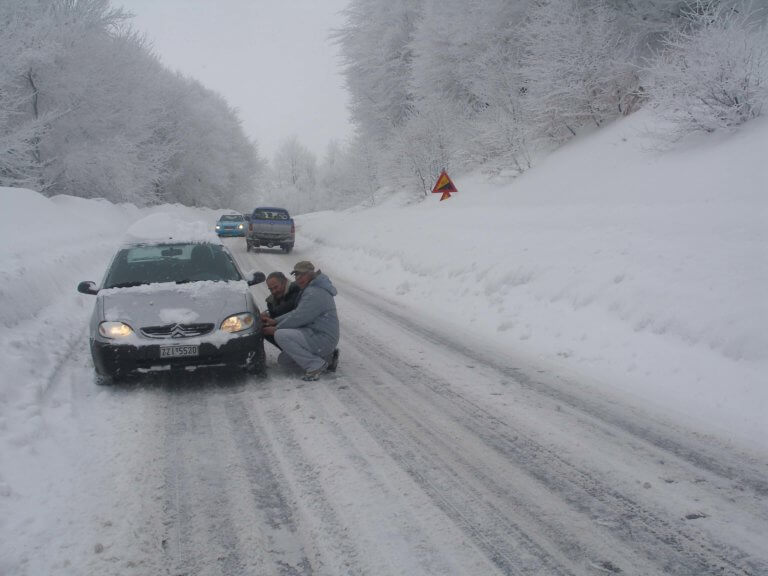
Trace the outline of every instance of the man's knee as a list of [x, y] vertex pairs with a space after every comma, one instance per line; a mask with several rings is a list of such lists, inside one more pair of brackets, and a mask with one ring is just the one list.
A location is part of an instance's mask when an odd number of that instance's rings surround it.
[[293, 329], [280, 329], [275, 331], [274, 338], [277, 345], [282, 349], [295, 347], [299, 341], [300, 331]]

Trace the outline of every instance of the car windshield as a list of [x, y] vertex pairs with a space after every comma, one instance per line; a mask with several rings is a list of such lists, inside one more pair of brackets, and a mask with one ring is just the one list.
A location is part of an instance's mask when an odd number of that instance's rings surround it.
[[119, 288], [166, 282], [185, 283], [199, 281], [235, 281], [243, 279], [230, 255], [223, 246], [209, 243], [176, 243], [172, 244], [142, 244], [121, 249], [112, 262], [103, 288]]
[[243, 221], [243, 216], [241, 215], [224, 215], [220, 217], [220, 221]]

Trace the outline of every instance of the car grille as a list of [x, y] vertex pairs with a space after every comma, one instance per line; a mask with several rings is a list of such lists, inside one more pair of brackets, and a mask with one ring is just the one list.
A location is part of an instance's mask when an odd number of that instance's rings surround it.
[[196, 324], [171, 324], [160, 326], [143, 327], [140, 332], [145, 336], [151, 338], [186, 338], [204, 335], [210, 332], [214, 329], [214, 324], [208, 323], [200, 323]]

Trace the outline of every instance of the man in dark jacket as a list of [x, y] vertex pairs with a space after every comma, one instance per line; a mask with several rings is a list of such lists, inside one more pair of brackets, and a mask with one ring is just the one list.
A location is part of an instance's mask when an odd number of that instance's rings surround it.
[[[262, 324], [267, 325], [269, 319], [275, 319], [284, 314], [291, 311], [296, 307], [301, 293], [301, 289], [298, 284], [289, 281], [287, 277], [281, 272], [276, 271], [269, 274], [266, 279], [266, 284], [271, 294], [266, 299], [267, 310], [261, 313]], [[264, 336], [265, 340], [278, 347], [273, 335], [271, 330], [265, 332]]]
[[[275, 341], [283, 351], [277, 361], [285, 367], [299, 367], [304, 372], [303, 380], [317, 380], [320, 375], [336, 363], [338, 359], [337, 345], [339, 340], [339, 323], [334, 298], [337, 293], [329, 278], [320, 271], [315, 271], [314, 265], [306, 260], [296, 263], [292, 272], [302, 292], [295, 309], [276, 318], [266, 321], [265, 334], [274, 333]], [[270, 329], [270, 325], [275, 325], [274, 330]]]

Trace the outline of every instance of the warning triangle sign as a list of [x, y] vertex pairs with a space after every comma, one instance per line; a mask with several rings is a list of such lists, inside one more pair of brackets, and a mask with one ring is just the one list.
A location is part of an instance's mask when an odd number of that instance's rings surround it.
[[432, 190], [432, 193], [441, 193], [442, 195], [441, 200], [450, 197], [450, 193], [453, 192], [454, 193], [458, 191], [450, 178], [444, 169], [440, 174], [435, 185]]

